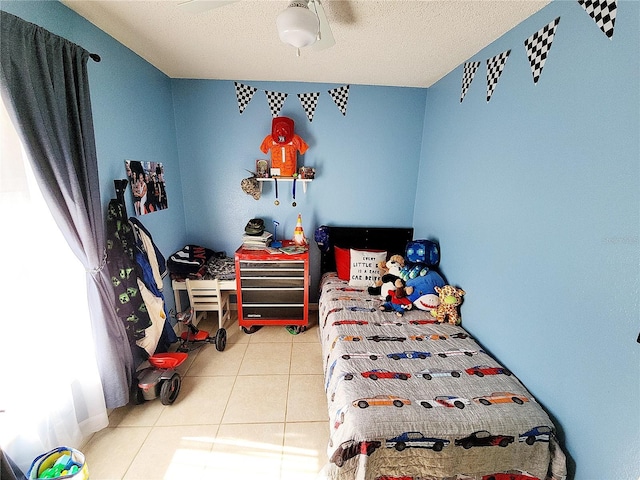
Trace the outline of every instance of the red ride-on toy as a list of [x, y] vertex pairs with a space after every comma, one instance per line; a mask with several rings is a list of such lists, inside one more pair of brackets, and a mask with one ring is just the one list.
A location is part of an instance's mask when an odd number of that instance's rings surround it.
[[139, 371], [136, 375], [137, 380], [136, 399], [136, 403], [141, 403], [146, 400], [153, 400], [159, 396], [163, 405], [171, 405], [176, 399], [180, 390], [181, 384], [181, 376], [175, 369], [183, 363], [189, 355], [186, 353], [179, 352], [175, 353], [162, 353], [156, 354], [148, 358], [150, 366]]
[[186, 326], [186, 331], [182, 332], [180, 336], [181, 340], [181, 344], [177, 349], [178, 352], [189, 352], [201, 346], [205, 343], [213, 343], [218, 351], [224, 351], [227, 338], [225, 328], [219, 328], [214, 337], [210, 336], [208, 331], [200, 330], [193, 324], [195, 317], [195, 309], [192, 307], [178, 314], [175, 318]]

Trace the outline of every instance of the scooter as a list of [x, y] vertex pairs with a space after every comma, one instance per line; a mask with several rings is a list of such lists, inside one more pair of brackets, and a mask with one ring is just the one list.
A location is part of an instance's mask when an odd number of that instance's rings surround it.
[[218, 351], [223, 351], [226, 346], [227, 337], [225, 328], [219, 328], [214, 337], [210, 336], [208, 331], [200, 330], [192, 323], [195, 318], [195, 310], [191, 306], [189, 309], [177, 314], [175, 318], [186, 326], [186, 331], [182, 332], [180, 336], [181, 340], [181, 344], [177, 349], [178, 352], [189, 352], [201, 346], [205, 343], [213, 343]]
[[160, 353], [150, 356], [148, 359], [150, 366], [143, 369], [136, 373], [137, 385], [135, 393], [135, 402], [138, 404], [157, 398], [159, 395], [163, 405], [169, 405], [173, 404], [179, 393], [181, 385], [181, 376], [175, 369], [181, 365], [188, 357], [188, 353], [176, 352], [174, 353]]

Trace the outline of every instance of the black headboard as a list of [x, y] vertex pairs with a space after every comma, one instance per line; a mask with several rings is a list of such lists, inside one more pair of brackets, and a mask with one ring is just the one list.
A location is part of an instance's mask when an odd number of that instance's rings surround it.
[[[395, 227], [343, 227], [329, 226], [329, 242], [331, 247], [336, 246], [344, 248], [371, 249], [379, 249], [387, 251], [388, 256], [395, 254], [405, 255], [404, 254], [407, 243], [413, 239], [413, 228]], [[321, 250], [321, 274], [336, 270], [335, 260], [333, 248], [329, 248], [326, 252]]]

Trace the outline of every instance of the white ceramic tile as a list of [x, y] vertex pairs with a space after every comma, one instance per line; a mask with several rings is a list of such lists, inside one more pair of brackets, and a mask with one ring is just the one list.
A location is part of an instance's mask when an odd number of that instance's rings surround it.
[[238, 375], [260, 375], [283, 374], [288, 374], [290, 370], [292, 343], [256, 343], [250, 342], [247, 347]]
[[165, 407], [155, 425], [161, 426], [176, 425], [194, 425], [219, 424], [222, 417], [236, 377], [229, 376], [205, 377], [186, 376], [182, 378], [182, 387], [175, 402], [171, 405]]
[[237, 322], [237, 317], [234, 322], [232, 322], [229, 326], [225, 328], [227, 332], [227, 343], [249, 343], [251, 336], [247, 334], [242, 331]]
[[297, 335], [293, 336], [293, 342], [304, 343], [319, 343], [318, 320], [318, 311], [309, 311], [309, 322], [306, 331], [302, 332]]
[[185, 375], [192, 376], [218, 376], [237, 375], [247, 347], [247, 343], [230, 343], [229, 341], [223, 351], [218, 351], [214, 345], [207, 345], [201, 348], [196, 358]]
[[295, 335], [293, 335], [287, 331], [285, 326], [264, 326], [259, 330], [252, 334], [247, 335], [250, 343], [288, 343], [292, 342]]
[[204, 473], [204, 478], [219, 479], [249, 479], [280, 480], [284, 429], [284, 423], [273, 423], [261, 424], [247, 424], [220, 425], [215, 442]]
[[123, 478], [141, 447], [152, 429], [151, 427], [127, 427], [121, 426], [117, 428], [108, 427], [94, 434], [90, 440], [81, 449], [85, 456], [90, 478], [94, 480], [114, 480]]
[[139, 405], [129, 404], [113, 410], [109, 416], [109, 427], [138, 426], [154, 426], [161, 414], [164, 407], [159, 399], [147, 401]]
[[287, 403], [287, 409], [286, 422], [328, 421], [327, 410], [326, 395], [324, 391], [322, 375], [290, 375], [289, 393]]
[[[174, 405], [163, 406], [159, 398], [139, 405], [130, 405], [114, 410], [110, 416], [110, 427], [96, 434], [82, 451], [86, 453], [92, 480], [212, 479], [269, 480], [316, 480], [317, 473], [327, 462], [326, 447], [329, 427], [322, 375], [322, 363], [318, 337], [317, 312], [311, 312], [309, 329], [301, 334], [292, 335], [283, 327], [265, 327], [253, 334], [246, 334], [237, 327], [237, 314], [232, 312], [235, 323], [227, 326], [227, 347], [220, 353], [211, 343], [189, 353], [189, 358], [180, 368], [182, 387]], [[218, 326], [214, 315], [202, 321], [198, 328], [210, 331], [214, 336]]]
[[290, 374], [323, 374], [321, 348], [319, 343], [302, 343], [294, 342], [292, 346], [291, 367]]
[[326, 450], [329, 434], [329, 426], [327, 422], [310, 422], [296, 423], [286, 422], [285, 427], [285, 434], [281, 480], [316, 480], [318, 473], [328, 461]]
[[123, 478], [127, 480], [170, 480], [197, 479], [201, 477], [213, 446], [218, 426], [214, 425], [191, 425], [187, 426], [154, 427]]
[[225, 413], [222, 420], [222, 424], [237, 423], [255, 423], [284, 422], [287, 402], [288, 375], [262, 375], [258, 376], [237, 376]]

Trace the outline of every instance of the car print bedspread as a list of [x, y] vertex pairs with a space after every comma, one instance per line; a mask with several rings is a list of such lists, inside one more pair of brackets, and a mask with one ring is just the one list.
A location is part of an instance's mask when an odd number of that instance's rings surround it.
[[319, 312], [319, 319], [330, 424], [329, 463], [322, 472], [329, 479], [385, 480], [392, 479], [469, 479], [510, 478], [493, 474], [508, 472], [520, 474], [522, 479], [545, 479], [549, 469], [551, 478], [562, 479], [566, 475], [564, 457], [555, 440], [555, 428], [548, 415], [513, 374], [484, 351], [462, 327], [446, 324], [436, 324], [428, 311], [412, 310], [399, 317], [393, 312], [379, 311], [381, 299], [367, 293], [366, 289], [350, 287], [333, 273], [323, 275]]

